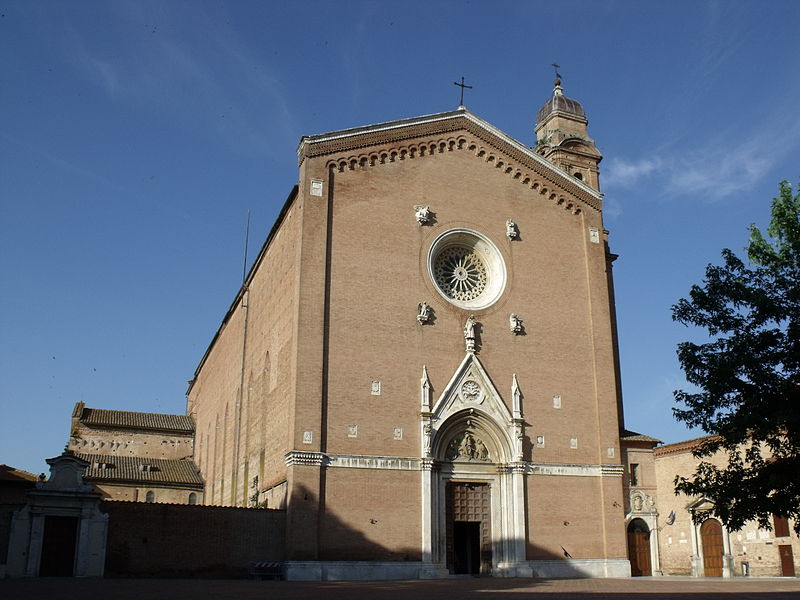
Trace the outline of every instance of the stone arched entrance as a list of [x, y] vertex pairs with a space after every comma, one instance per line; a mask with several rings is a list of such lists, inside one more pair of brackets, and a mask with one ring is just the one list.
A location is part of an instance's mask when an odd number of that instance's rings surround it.
[[714, 511], [714, 503], [704, 497], [700, 497], [688, 505], [687, 508], [692, 518], [691, 522], [692, 532], [691, 540], [693, 553], [691, 558], [692, 576], [720, 577], [727, 578], [734, 576], [734, 562], [730, 542], [729, 533], [719, 520], [713, 517]]
[[507, 528], [503, 523], [508, 517], [500, 499], [508, 494], [509, 476], [503, 473], [501, 465], [507, 462], [508, 448], [503, 435], [482, 412], [470, 409], [455, 414], [443, 424], [433, 450], [438, 468], [436, 477], [440, 508], [438, 534], [444, 540], [444, 555], [440, 557], [451, 574], [492, 574], [509, 553], [504, 537]]
[[521, 460], [522, 420], [518, 389], [515, 378], [512, 386], [513, 414], [506, 406], [476, 356], [469, 352], [435, 404], [431, 406], [430, 389], [427, 372], [423, 369], [422, 388], [422, 534], [423, 562], [430, 563], [432, 576], [434, 572], [467, 573], [501, 576], [531, 576], [532, 572], [525, 558], [524, 464]]
[[635, 518], [629, 524], [627, 529], [628, 549], [629, 560], [631, 565], [631, 576], [652, 576], [650, 530], [645, 521], [639, 518]]

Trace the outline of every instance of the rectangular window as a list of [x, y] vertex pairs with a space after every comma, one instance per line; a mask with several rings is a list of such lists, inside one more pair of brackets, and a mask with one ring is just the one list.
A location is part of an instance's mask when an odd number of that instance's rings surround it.
[[773, 515], [773, 519], [774, 533], [775, 537], [789, 537], [789, 529], [788, 518], [776, 515]]
[[631, 463], [629, 471], [630, 483], [631, 486], [638, 486], [640, 479], [640, 465], [636, 463]]

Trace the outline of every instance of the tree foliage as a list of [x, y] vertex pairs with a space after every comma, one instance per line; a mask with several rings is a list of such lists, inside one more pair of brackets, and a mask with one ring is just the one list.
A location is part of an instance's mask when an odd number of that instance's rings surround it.
[[705, 343], [684, 342], [678, 345], [678, 357], [687, 379], [700, 391], [675, 391], [675, 400], [682, 406], [673, 410], [677, 419], [711, 434], [694, 453], [697, 457], [706, 459], [719, 452], [727, 456], [727, 466], [718, 467], [708, 460], [702, 460], [691, 478], [676, 477], [676, 493], [704, 496], [715, 503], [715, 512], [732, 531], [740, 528], [749, 520], [756, 519], [762, 527], [769, 527], [771, 514], [795, 518], [795, 530], [800, 534], [800, 194], [793, 195], [790, 183], [783, 181], [777, 198], [773, 199], [770, 224], [765, 235], [751, 224], [746, 263], [726, 248], [722, 252], [722, 266], [708, 265], [702, 285], [693, 285], [688, 296], [672, 307], [674, 321], [707, 329], [708, 339]]

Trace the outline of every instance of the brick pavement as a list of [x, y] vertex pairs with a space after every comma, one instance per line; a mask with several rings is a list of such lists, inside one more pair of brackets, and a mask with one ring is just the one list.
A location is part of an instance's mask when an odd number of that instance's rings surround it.
[[326, 600], [395, 600], [401, 599], [426, 600], [453, 598], [460, 600], [515, 600], [529, 597], [538, 600], [558, 599], [595, 600], [620, 599], [627, 600], [708, 600], [735, 599], [800, 600], [800, 578], [769, 578], [722, 580], [661, 577], [657, 578], [555, 580], [459, 578], [431, 581], [351, 582], [293, 582], [226, 580], [144, 579], [64, 579], [52, 578], [0, 581], [0, 597], [4, 600], [53, 600], [81, 598], [101, 600], [167, 600], [180, 599], [203, 600], [307, 600], [319, 598]]

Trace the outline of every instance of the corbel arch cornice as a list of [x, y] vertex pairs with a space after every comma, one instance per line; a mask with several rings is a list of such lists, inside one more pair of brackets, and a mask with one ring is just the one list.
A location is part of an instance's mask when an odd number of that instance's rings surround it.
[[424, 159], [451, 152], [466, 152], [485, 165], [497, 170], [514, 181], [529, 189], [532, 194], [548, 201], [574, 215], [579, 215], [585, 207], [599, 211], [601, 207], [597, 199], [586, 197], [569, 190], [544, 174], [532, 169], [485, 143], [477, 137], [462, 134], [444, 138], [428, 139], [423, 141], [387, 146], [357, 154], [349, 154], [332, 157], [326, 161], [326, 168], [341, 173], [378, 168], [389, 164]]
[[600, 211], [602, 207], [601, 194], [584, 183], [577, 181], [569, 174], [536, 153], [534, 149], [527, 147], [464, 109], [451, 112], [319, 135], [304, 137], [298, 148], [299, 162], [316, 157], [324, 158], [327, 167], [342, 172], [373, 168], [395, 162], [431, 157], [453, 151], [470, 152], [478, 159], [495, 168], [564, 208], [570, 208], [576, 215], [586, 208]]

